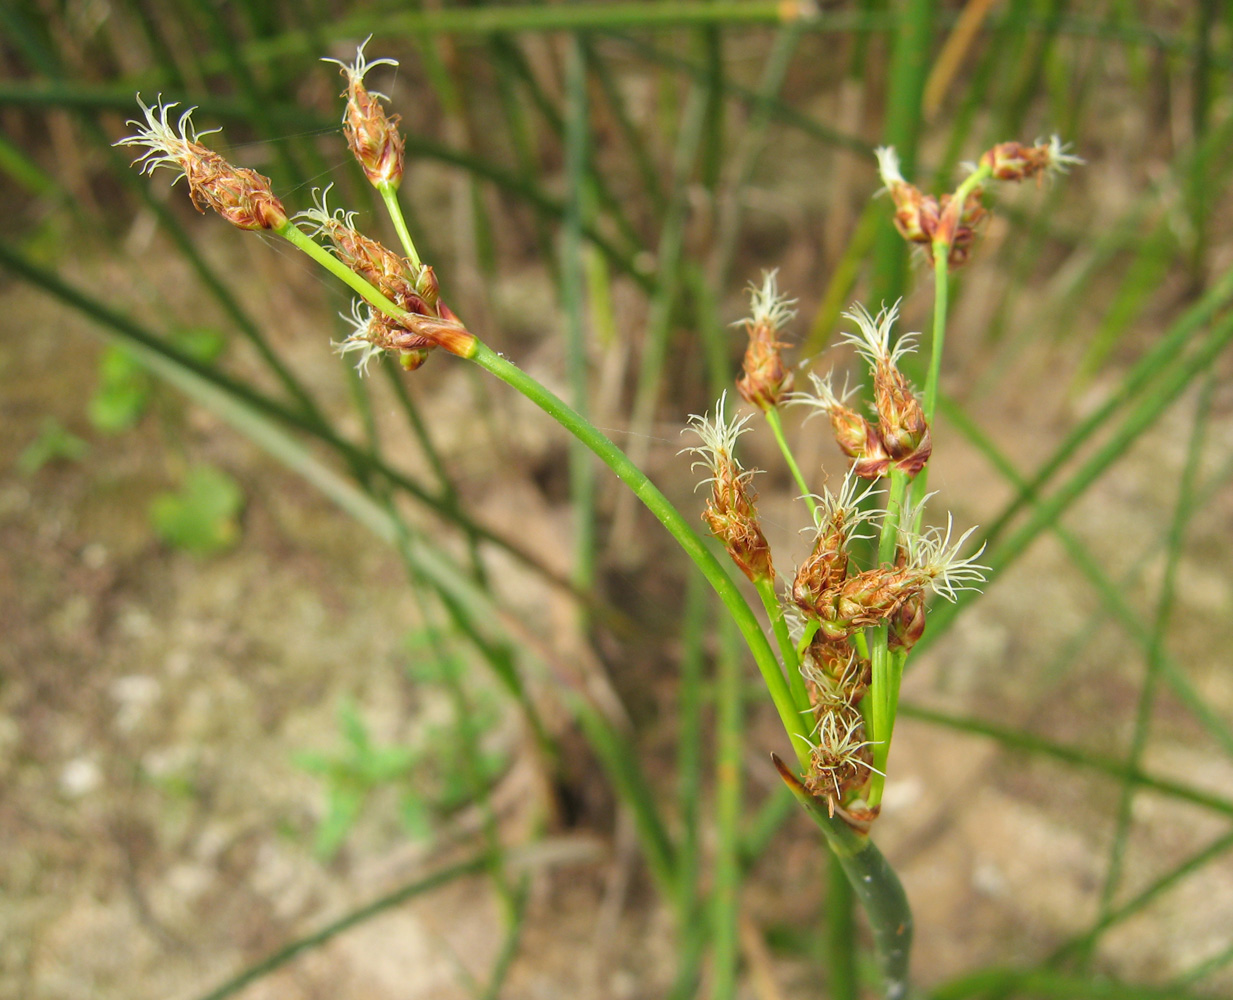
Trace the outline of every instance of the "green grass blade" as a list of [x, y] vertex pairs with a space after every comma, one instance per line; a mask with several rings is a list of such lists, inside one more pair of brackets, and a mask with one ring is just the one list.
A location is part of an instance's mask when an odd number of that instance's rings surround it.
[[[1075, 567], [1089, 580], [1109, 614], [1117, 620], [1128, 635], [1140, 645], [1148, 657], [1160, 656], [1162, 675], [1180, 701], [1192, 712], [1206, 731], [1229, 755], [1233, 757], [1233, 727], [1210, 708], [1196, 693], [1179, 664], [1161, 650], [1153, 653], [1153, 634], [1143, 622], [1143, 617], [1123, 596], [1129, 588], [1129, 580], [1115, 581], [1108, 576], [1101, 561], [1095, 557], [1071, 531], [1059, 523], [1054, 523], [1049, 529], [1059, 540]], [[989, 461], [1008, 483], [1020, 491], [1026, 482], [1008, 459], [979, 427], [953, 400], [943, 396], [939, 402], [948, 419]], [[1099, 624], [1093, 621], [1078, 631], [1077, 635], [1094, 635]], [[1216, 483], [1223, 481], [1217, 476]]]
[[854, 908], [855, 894], [839, 859], [831, 852], [826, 858], [825, 939], [826, 966], [830, 1000], [860, 1000], [860, 987], [858, 969], [859, 950], [856, 935], [856, 925]]
[[[245, 385], [234, 381], [215, 369], [203, 366], [135, 323], [16, 254], [0, 242], [0, 263], [67, 305], [81, 312], [122, 340], [127, 347], [158, 356], [161, 374], [182, 388], [178, 379], [184, 378], [201, 385], [203, 395], [242, 407], [245, 412], [276, 419], [281, 424], [305, 432], [323, 442], [350, 463], [371, 469], [426, 506], [449, 517], [448, 506], [442, 499], [427, 492], [413, 479], [387, 465], [330, 431], [308, 422], [301, 416]], [[452, 518], [464, 529], [501, 548], [563, 590], [573, 592], [572, 585], [547, 567], [534, 555], [517, 544], [475, 522], [460, 520], [456, 510]], [[384, 515], [376, 518], [366, 514], [358, 518], [371, 526], [385, 523]]]
[[[899, 5], [898, 24], [892, 49], [883, 143], [896, 149], [905, 178], [912, 179], [916, 168], [918, 139], [922, 120], [921, 104], [929, 66], [935, 8], [934, 0], [906, 0]], [[907, 278], [908, 247], [891, 222], [890, 213], [885, 213], [881, 218], [875, 241], [872, 299], [876, 302], [893, 302], [902, 297]]]
[[[1157, 685], [1163, 670], [1165, 635], [1173, 609], [1179, 563], [1184, 545], [1186, 528], [1194, 509], [1194, 490], [1210, 406], [1214, 378], [1209, 376], [1200, 395], [1178, 491], [1178, 499], [1168, 533], [1165, 564], [1147, 650], [1146, 668], [1126, 759], [1128, 775], [1139, 768], [1146, 747]], [[1123, 784], [1105, 882], [1102, 889], [1100, 917], [1107, 915], [1120, 880], [1126, 846], [1131, 824], [1134, 786], [1128, 781]]]
[[290, 962], [302, 953], [315, 949], [342, 933], [399, 905], [459, 879], [482, 872], [488, 862], [486, 852], [463, 862], [442, 868], [432, 874], [421, 877], [349, 913], [314, 933], [291, 942], [201, 996], [198, 1000], [224, 1000], [235, 995], [249, 985]]
[[[586, 51], [579, 40], [572, 39], [567, 57], [566, 78], [567, 115], [565, 156], [568, 185], [567, 208], [560, 244], [560, 293], [566, 328], [566, 360], [572, 405], [585, 419], [589, 410], [589, 353], [584, 320], [585, 280], [583, 270], [582, 228], [586, 212], [588, 177], [590, 173], [590, 133]], [[596, 473], [593, 456], [582, 442], [571, 438], [569, 472], [571, 505], [574, 528], [574, 582], [584, 591], [593, 585], [596, 569]]]
[[1103, 913], [1092, 928], [1063, 945], [1051, 954], [1049, 960], [1051, 964], [1059, 963], [1070, 957], [1090, 952], [1106, 930], [1140, 912], [1171, 888], [1187, 877], [1202, 870], [1208, 864], [1216, 860], [1233, 848], [1233, 831], [1217, 838], [1208, 845], [1165, 874], [1153, 881], [1150, 885], [1122, 904]]
[[985, 736], [996, 740], [1011, 749], [1047, 757], [1069, 764], [1077, 765], [1120, 780], [1130, 779], [1143, 788], [1198, 805], [1217, 813], [1233, 816], [1233, 800], [1168, 779], [1157, 778], [1139, 770], [1129, 772], [1122, 761], [1089, 752], [1081, 748], [1057, 743], [1027, 732], [974, 717], [960, 716], [901, 702], [899, 714], [971, 734]]
[[930, 994], [931, 1000], [965, 1000], [992, 992], [1007, 996], [1029, 997], [1033, 1000], [1211, 1000], [1166, 987], [1141, 986], [1110, 979], [1100, 979], [1062, 973], [1044, 969], [1015, 970], [1011, 969], [989, 969], [970, 974], [935, 989]]
[[[1080, 497], [1140, 436], [1196, 377], [1206, 371], [1233, 340], [1233, 316], [1225, 316], [1189, 355], [1174, 359], [1137, 398], [1136, 405], [1123, 423], [1055, 493], [1036, 506], [1025, 524], [1009, 538], [992, 550], [987, 559], [990, 570], [987, 578], [990, 583], [1009, 565], [1044, 531], [1050, 528], [1072, 503]], [[973, 597], [972, 591], [961, 593], [956, 602], [937, 609], [931, 620], [931, 628], [922, 641], [922, 647], [938, 638]], [[1221, 284], [1226, 287], [1233, 278], [1232, 272]], [[1033, 490], [1020, 495], [1032, 495]]]
[[743, 704], [743, 659], [740, 654], [739, 640], [731, 618], [722, 618], [716, 685], [716, 759], [715, 846], [711, 914], [713, 930], [712, 997], [716, 1000], [733, 1000], [737, 992], [741, 871], [739, 857], [739, 825], [742, 812]]

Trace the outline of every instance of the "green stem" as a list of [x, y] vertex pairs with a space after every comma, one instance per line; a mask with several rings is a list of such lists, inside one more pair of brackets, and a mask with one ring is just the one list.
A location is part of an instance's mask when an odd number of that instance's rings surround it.
[[[758, 621], [728, 573], [678, 511], [636, 465], [605, 436], [550, 391], [478, 340], [471, 360], [527, 397], [585, 444], [617, 475], [658, 519], [690, 557], [723, 602], [754, 657], [801, 765], [808, 761], [806, 720], [797, 712], [779, 665]], [[825, 804], [812, 796], [786, 764], [773, 757], [783, 780], [821, 829], [867, 914], [874, 934], [877, 956], [886, 980], [886, 1000], [901, 1000], [907, 995], [908, 963], [912, 932], [912, 915], [902, 886], [894, 872], [868, 836], [857, 833], [842, 820], [830, 815]]]
[[817, 524], [817, 507], [816, 502], [787, 442], [783, 429], [781, 420], [777, 409], [773, 407], [765, 411], [765, 418], [773, 433], [782, 454], [808, 508], [813, 522]]
[[727, 571], [675, 507], [649, 479], [615, 444], [544, 386], [478, 340], [471, 360], [527, 397], [593, 451], [632, 491], [666, 528], [707, 579], [737, 624], [755, 660], [799, 760], [804, 764], [809, 750], [801, 738], [808, 735], [805, 722], [797, 711], [784, 675], [758, 620]]
[[[874, 767], [885, 772], [898, 704], [898, 695], [907, 655], [888, 649], [888, 628], [884, 625], [873, 631], [871, 650], [872, 680], [870, 696]], [[937, 402], [948, 309], [950, 239], [935, 239], [932, 246], [935, 280], [934, 314], [929, 360], [922, 404], [927, 423], [932, 425]], [[904, 504], [909, 492], [909, 479], [902, 471], [891, 469], [890, 488], [879, 541], [879, 564], [888, 566], [893, 562]], [[946, 211], [958, 224], [966, 200], [991, 174], [990, 168], [982, 164], [958, 186]], [[910, 494], [915, 510], [913, 530], [919, 530], [927, 488], [927, 466], [911, 482]], [[872, 806], [880, 803], [886, 778], [875, 771], [871, 776], [868, 800]], [[943, 231], [953, 231], [953, 227], [942, 226]]]
[[803, 661], [804, 656], [821, 626], [817, 620], [808, 620], [801, 638], [796, 647], [796, 652], [798, 660]]
[[[869, 736], [875, 769], [871, 774], [867, 800], [871, 806], [878, 806], [883, 794], [890, 744], [897, 707], [897, 695], [904, 658], [891, 655], [888, 644], [889, 630], [885, 624], [869, 630], [870, 639], [868, 648], [871, 665], [871, 684], [866, 710], [870, 724]], [[908, 476], [899, 469], [892, 468], [885, 512], [883, 517], [878, 550], [878, 565], [891, 565], [894, 559], [900, 519], [909, 481]]]
[[835, 854], [827, 852], [826, 865], [827, 885], [825, 930], [828, 979], [831, 1000], [859, 1000], [858, 949], [853, 908], [854, 894], [843, 867]]
[[[934, 262], [935, 290], [932, 334], [930, 346], [930, 356], [922, 403], [927, 424], [932, 427], [937, 406], [942, 358], [944, 347], [949, 304], [949, 266], [950, 240], [941, 239], [933, 241], [932, 250]], [[992, 175], [988, 165], [981, 165], [956, 188], [947, 211], [954, 211], [956, 219], [961, 217], [966, 200], [976, 188]], [[927, 464], [919, 473], [913, 483], [912, 498], [917, 508], [915, 530], [919, 530], [923, 511], [923, 500], [927, 492], [928, 470]]]
[[[951, 241], [944, 239], [935, 239], [932, 246], [935, 278], [935, 296], [933, 326], [928, 373], [923, 394], [923, 407], [927, 422], [932, 423], [936, 407], [948, 309], [949, 257]], [[946, 212], [953, 212], [957, 221], [961, 218], [965, 202], [975, 189], [991, 177], [991, 167], [983, 164], [975, 170], [956, 188]]]
[[376, 186], [397, 232], [401, 245], [417, 271], [423, 266], [407, 225], [397, 197], [397, 187], [389, 181], [383, 181]]
[[888, 629], [885, 624], [871, 630], [872, 639], [870, 643], [871, 683], [864, 707], [866, 711], [874, 770], [871, 771], [867, 800], [870, 806], [876, 807], [880, 804], [884, 789], [894, 711], [890, 694], [893, 684], [890, 674], [891, 662], [888, 646]]
[[798, 711], [803, 714], [808, 712], [810, 708], [809, 698], [800, 669], [800, 662], [797, 651], [790, 638], [785, 618], [772, 580], [765, 577], [755, 581], [755, 586], [772, 626], [783, 664], [792, 698]]
[[741, 869], [739, 855], [739, 827], [742, 810], [741, 765], [743, 754], [742, 692], [743, 673], [737, 638], [729, 618], [720, 629], [720, 649], [716, 682], [716, 717], [717, 727], [715, 809], [716, 840], [711, 907], [713, 934], [712, 984], [711, 997], [715, 1000], [733, 1000], [737, 994], [738, 939]]
[[302, 953], [319, 947], [332, 938], [398, 905], [458, 879], [482, 872], [488, 863], [488, 855], [486, 851], [477, 856], [420, 878], [366, 905], [356, 909], [318, 931], [288, 943], [265, 958], [253, 964], [203, 996], [200, 1000], [223, 1000], [234, 995], [250, 984], [291, 961]]
[[884, 993], [886, 1000], [903, 1000], [908, 994], [908, 968], [913, 929], [913, 919], [904, 890], [893, 870], [871, 841], [829, 817], [827, 804], [811, 795], [776, 757], [775, 762], [786, 785], [824, 833], [854, 892], [864, 908], [873, 932], [877, 960], [885, 980]]
[[[576, 38], [569, 50], [566, 73], [569, 108], [565, 130], [565, 158], [569, 182], [566, 214], [561, 232], [559, 282], [567, 335], [567, 365], [571, 403], [585, 419], [588, 411], [589, 377], [587, 331], [584, 317], [585, 299], [584, 261], [582, 227], [588, 212], [587, 179], [592, 176], [590, 164], [590, 126], [587, 86], [587, 61], [581, 40]], [[577, 439], [571, 441], [569, 465], [570, 498], [575, 526], [575, 557], [573, 579], [580, 588], [589, 589], [594, 583], [597, 555], [597, 532], [595, 502], [596, 469], [592, 457]], [[585, 610], [581, 619], [585, 629]]]

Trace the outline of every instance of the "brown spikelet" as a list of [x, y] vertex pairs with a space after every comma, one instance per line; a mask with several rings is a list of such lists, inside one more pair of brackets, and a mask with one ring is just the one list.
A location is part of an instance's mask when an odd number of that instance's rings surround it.
[[720, 540], [734, 562], [751, 581], [762, 579], [774, 580], [774, 572], [769, 545], [760, 527], [748, 480], [751, 474], [747, 472], [737, 473], [730, 468], [715, 477], [710, 499], [702, 516], [714, 536]]
[[176, 103], [165, 103], [160, 99], [152, 106], [146, 106], [138, 94], [137, 101], [145, 116], [145, 122], [128, 121], [139, 130], [136, 134], [117, 141], [116, 145], [143, 147], [146, 151], [136, 161], [142, 171], [148, 173], [161, 166], [173, 169], [186, 178], [192, 203], [200, 212], [211, 208], [233, 225], [245, 230], [267, 230], [279, 228], [287, 222], [287, 215], [280, 201], [273, 193], [269, 179], [249, 168], [237, 167], [199, 141], [202, 134], [196, 130], [191, 119], [194, 107], [182, 112], [174, 127], [168, 118]]
[[379, 95], [369, 91], [363, 83], [365, 74], [374, 66], [384, 64], [397, 66], [397, 62], [389, 59], [367, 60], [363, 51], [370, 37], [358, 48], [355, 62], [349, 65], [336, 60], [325, 60], [337, 63], [348, 82], [344, 92], [347, 102], [343, 118], [344, 133], [351, 151], [374, 187], [386, 184], [396, 188], [401, 183], [404, 167], [404, 140], [398, 129], [399, 116], [387, 114], [378, 99]]

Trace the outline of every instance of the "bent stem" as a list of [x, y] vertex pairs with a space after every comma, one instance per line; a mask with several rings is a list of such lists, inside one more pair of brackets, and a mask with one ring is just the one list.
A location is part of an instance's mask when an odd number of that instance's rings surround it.
[[773, 581], [764, 577], [755, 581], [755, 587], [761, 599], [774, 633], [788, 681], [789, 689], [799, 714], [807, 714], [810, 709], [809, 697], [800, 668], [800, 659], [796, 648], [792, 643], [783, 612], [775, 592]]
[[[807, 723], [796, 708], [777, 660], [753, 612], [722, 565], [680, 513], [639, 468], [602, 433], [541, 384], [478, 340], [471, 360], [527, 397], [585, 444], [618, 476], [659, 520], [697, 566], [723, 602], [754, 657], [801, 766], [808, 760]], [[886, 1000], [902, 1000], [907, 994], [907, 973], [913, 920], [906, 896], [896, 874], [868, 836], [857, 832], [841, 819], [830, 815], [825, 803], [813, 797], [787, 765], [772, 756], [786, 784], [817, 823], [865, 909], [874, 934], [876, 955], [886, 980]]]
[[799, 759], [804, 763], [808, 756], [807, 747], [801, 738], [808, 735], [805, 723], [798, 714], [787, 682], [758, 620], [727, 571], [681, 514], [649, 479], [612, 441], [544, 386], [478, 340], [471, 360], [527, 397], [589, 448], [622, 480], [666, 528], [707, 579], [736, 623], [753, 656]]
[[[597, 455], [659, 520], [702, 573], [725, 606], [753, 656], [801, 767], [809, 760], [808, 727], [760, 623], [726, 569], [670, 501], [610, 439], [547, 388], [476, 338], [464, 356], [524, 395]], [[899, 1000], [906, 996], [908, 951], [910, 946], [912, 920], [905, 893], [896, 875], [869, 837], [852, 829], [844, 820], [830, 815], [825, 804], [811, 796], [796, 776], [775, 756], [781, 775], [821, 829], [865, 909], [874, 933], [878, 961], [886, 977], [887, 1000]], [[403, 310], [288, 221], [275, 231], [346, 283], [372, 305], [396, 319], [408, 315]]]
[[765, 411], [766, 421], [771, 428], [784, 459], [807, 505], [811, 517], [816, 523], [817, 511], [817, 504], [786, 440], [778, 410], [773, 407]]

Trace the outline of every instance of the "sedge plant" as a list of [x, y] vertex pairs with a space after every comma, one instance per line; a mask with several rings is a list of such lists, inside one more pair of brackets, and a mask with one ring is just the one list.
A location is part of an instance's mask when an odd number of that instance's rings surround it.
[[[892, 338], [897, 306], [872, 314], [858, 305], [845, 314], [857, 327], [850, 337], [872, 372], [874, 420], [851, 408], [831, 377], [810, 376], [813, 392], [793, 392], [795, 375], [783, 360], [780, 332], [794, 314], [772, 271], [754, 291], [745, 366], [736, 389], [770, 426], [809, 512], [814, 540], [810, 554], [782, 590], [758, 519], [749, 472], [737, 460], [736, 447], [753, 414], [728, 416], [722, 397], [712, 416], [690, 418], [701, 443], [689, 449], [711, 475], [704, 522], [755, 589], [770, 623], [770, 637], [737, 583], [687, 518], [625, 453], [574, 409], [475, 335], [444, 301], [434, 269], [422, 260], [396, 198], [404, 168], [404, 140], [378, 94], [364, 84], [369, 69], [393, 60], [367, 60], [361, 44], [353, 64], [339, 64], [346, 81], [343, 127], [348, 146], [388, 210], [401, 244], [399, 252], [358, 231], [355, 214], [329, 205], [329, 188], [315, 192], [313, 208], [291, 215], [262, 174], [233, 164], [204, 144], [189, 109], [174, 115], [175, 103], [144, 104], [136, 133], [117, 143], [145, 150], [136, 162], [145, 173], [166, 166], [184, 179], [195, 207], [212, 209], [238, 228], [270, 233], [287, 241], [356, 292], [351, 332], [335, 349], [356, 359], [359, 370], [387, 352], [413, 372], [439, 350], [476, 365], [531, 400], [601, 459], [665, 527], [714, 590], [753, 657], [794, 751], [794, 762], [773, 759], [789, 789], [817, 822], [869, 919], [887, 998], [907, 996], [912, 917], [901, 883], [871, 840], [870, 830], [880, 811], [901, 679], [908, 654], [926, 627], [928, 591], [949, 599], [983, 579], [978, 553], [962, 552], [970, 533], [925, 525], [926, 479], [945, 328], [948, 272], [966, 261], [986, 212], [980, 194], [987, 181], [1041, 177], [1074, 163], [1056, 140], [1030, 147], [1011, 142], [993, 147], [952, 195], [935, 200], [902, 179], [892, 149], [878, 151], [882, 178], [895, 205], [895, 224], [907, 240], [924, 246], [935, 273], [935, 309], [926, 380], [919, 396], [899, 366], [914, 344], [913, 336]], [[853, 461], [839, 489], [815, 494], [789, 447], [779, 415], [785, 405], [803, 404], [828, 417], [840, 447]], [[864, 568], [857, 553], [866, 540]]]

